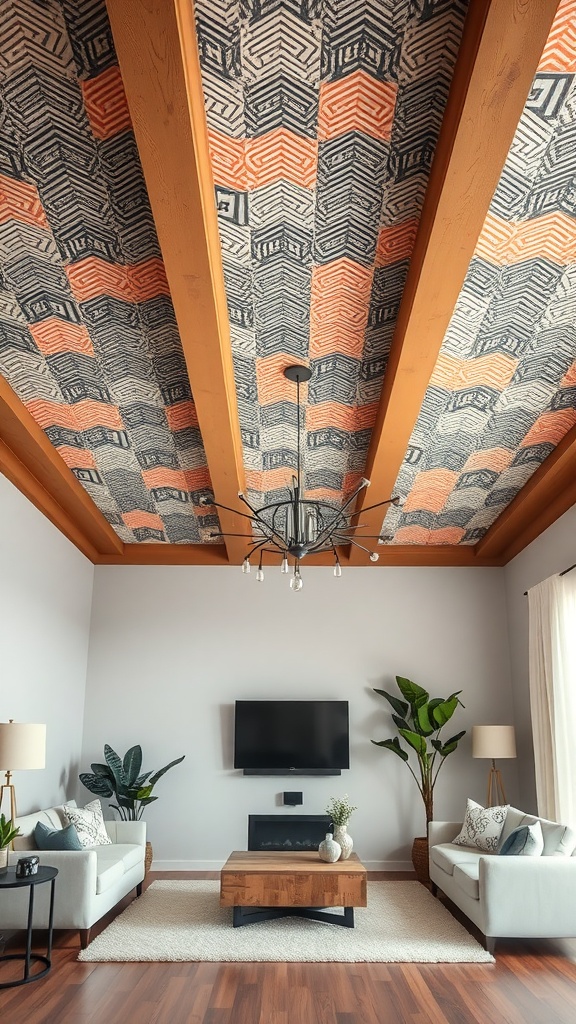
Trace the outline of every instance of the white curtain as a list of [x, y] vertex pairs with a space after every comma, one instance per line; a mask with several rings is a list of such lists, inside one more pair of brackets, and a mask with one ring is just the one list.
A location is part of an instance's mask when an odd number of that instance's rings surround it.
[[534, 746], [538, 811], [541, 816], [576, 827], [576, 569], [562, 576], [553, 576], [528, 591], [529, 609], [529, 667], [530, 699]]

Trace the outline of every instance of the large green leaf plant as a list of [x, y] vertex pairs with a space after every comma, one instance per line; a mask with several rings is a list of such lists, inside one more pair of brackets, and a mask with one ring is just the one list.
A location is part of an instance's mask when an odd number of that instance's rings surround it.
[[140, 820], [146, 806], [159, 799], [151, 794], [156, 783], [168, 770], [183, 760], [184, 754], [153, 774], [151, 771], [141, 774], [142, 752], [140, 745], [135, 745], [128, 750], [123, 759], [106, 743], [104, 749], [105, 764], [96, 763], [90, 764], [94, 774], [82, 773], [78, 776], [83, 785], [93, 794], [103, 797], [115, 797], [117, 802], [108, 806], [117, 811], [122, 820]]
[[[391, 750], [405, 762], [416, 782], [425, 806], [427, 827], [433, 816], [433, 803], [434, 787], [439, 773], [449, 755], [455, 751], [466, 730], [461, 731], [446, 740], [440, 738], [441, 730], [452, 717], [458, 705], [464, 707], [458, 696], [463, 691], [457, 691], [446, 698], [431, 698], [428, 692], [415, 683], [403, 677], [395, 676], [401, 698], [374, 687], [375, 692], [385, 698], [392, 707], [392, 719], [398, 731], [398, 735], [391, 739], [371, 742], [378, 746]], [[417, 760], [417, 772], [410, 763], [410, 754], [415, 755]], [[407, 745], [406, 750], [400, 742], [401, 737]]]

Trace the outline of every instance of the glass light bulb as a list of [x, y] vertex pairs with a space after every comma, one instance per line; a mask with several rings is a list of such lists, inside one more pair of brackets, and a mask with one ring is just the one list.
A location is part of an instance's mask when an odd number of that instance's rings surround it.
[[243, 562], [242, 565], [242, 571], [245, 575], [246, 574], [251, 572], [251, 568], [250, 563], [248, 558], [246, 557]]
[[256, 579], [259, 583], [260, 582], [264, 581], [264, 572], [262, 568], [258, 568], [258, 569], [256, 573]]
[[370, 561], [375, 562], [379, 561], [379, 554], [375, 552], [371, 552], [369, 558], [370, 556]]
[[339, 562], [335, 564], [334, 569], [334, 576], [337, 577], [341, 577], [342, 573], [342, 571], [340, 563]]
[[285, 556], [282, 561], [281, 566], [281, 573], [286, 574], [289, 572], [289, 566], [287, 557]]
[[290, 587], [296, 592], [300, 591], [303, 586], [303, 582], [301, 576], [295, 573], [290, 581]]

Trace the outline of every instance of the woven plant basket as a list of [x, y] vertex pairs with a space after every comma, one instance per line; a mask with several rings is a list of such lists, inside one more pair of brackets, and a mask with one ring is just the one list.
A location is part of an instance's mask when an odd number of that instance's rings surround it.
[[427, 837], [418, 837], [414, 839], [412, 850], [412, 860], [417, 879], [421, 883], [426, 886], [430, 886], [429, 865], [429, 846]]
[[145, 874], [147, 874], [150, 870], [153, 859], [153, 850], [152, 846], [150, 842], [146, 842], [145, 859]]

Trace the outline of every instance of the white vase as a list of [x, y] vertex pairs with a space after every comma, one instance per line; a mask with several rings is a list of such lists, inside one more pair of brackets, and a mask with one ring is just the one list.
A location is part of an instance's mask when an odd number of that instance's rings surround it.
[[8, 859], [8, 854], [9, 850], [8, 845], [4, 847], [0, 847], [0, 873], [7, 871]]
[[320, 858], [325, 862], [332, 863], [338, 861], [341, 855], [341, 848], [338, 842], [334, 841], [332, 833], [327, 833], [325, 839], [320, 844], [318, 850]]
[[347, 831], [347, 825], [335, 826], [334, 833], [334, 840], [341, 846], [341, 854], [340, 859], [345, 860], [349, 858], [353, 848], [353, 840]]

